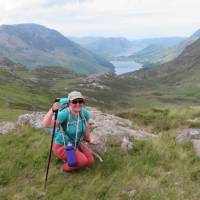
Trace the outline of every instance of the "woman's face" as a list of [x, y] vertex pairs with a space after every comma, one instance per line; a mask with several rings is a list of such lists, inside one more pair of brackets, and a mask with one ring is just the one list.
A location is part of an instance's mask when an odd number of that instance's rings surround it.
[[75, 112], [79, 112], [83, 106], [84, 102], [84, 100], [82, 99], [75, 99], [71, 101], [70, 102], [70, 106], [73, 112], [74, 111]]

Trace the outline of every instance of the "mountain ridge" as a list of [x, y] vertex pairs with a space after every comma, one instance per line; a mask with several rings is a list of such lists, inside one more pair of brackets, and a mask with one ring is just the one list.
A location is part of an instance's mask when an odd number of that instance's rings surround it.
[[78, 43], [87, 49], [88, 49], [96, 53], [106, 57], [119, 56], [127, 56], [139, 51], [145, 48], [149, 45], [153, 44], [160, 45], [167, 47], [169, 47], [173, 46], [178, 43], [184, 38], [180, 37], [169, 37], [151, 38], [147, 38], [135, 40], [124, 38], [126, 37], [91, 37], [87, 36], [89, 37], [71, 37], [72, 40]]
[[131, 58], [137, 62], [143, 63], [144, 64], [148, 67], [149, 66], [153, 66], [165, 63], [171, 61], [176, 58], [183, 52], [185, 48], [193, 43], [200, 38], [200, 29], [195, 32], [189, 37], [185, 39], [176, 45], [171, 47], [169, 46], [164, 48], [160, 51], [159, 49], [152, 51], [149, 55], [149, 53], [141, 55], [143, 52], [143, 50], [128, 57]]
[[6, 25], [0, 26], [0, 57], [7, 57], [14, 62], [19, 63], [25, 65], [29, 68], [33, 68], [39, 66], [45, 65], [46, 66], [59, 66], [68, 68], [84, 74], [89, 74], [107, 71], [112, 71], [114, 68], [112, 64], [107, 61], [103, 58], [91, 52], [70, 40], [56, 30], [50, 29], [44, 26], [36, 24], [28, 23], [29, 24]]

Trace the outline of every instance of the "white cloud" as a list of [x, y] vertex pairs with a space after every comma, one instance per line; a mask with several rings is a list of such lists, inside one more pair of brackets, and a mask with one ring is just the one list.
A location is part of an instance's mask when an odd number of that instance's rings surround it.
[[197, 29], [200, 28], [200, 11], [199, 13], [200, 4], [200, 0], [116, 0], [38, 0], [6, 0], [0, 0], [0, 24], [7, 24], [31, 22], [38, 23], [57, 29], [66, 35], [74, 35], [78, 36], [85, 35], [121, 36], [125, 36], [133, 38], [138, 37], [152, 37], [161, 36], [184, 35], [189, 35]]

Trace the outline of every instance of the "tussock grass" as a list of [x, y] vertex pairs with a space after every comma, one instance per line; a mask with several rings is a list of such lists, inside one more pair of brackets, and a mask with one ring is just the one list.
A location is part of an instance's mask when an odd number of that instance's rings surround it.
[[127, 118], [131, 120], [133, 122], [133, 126], [139, 127], [143, 127], [152, 132], [157, 133], [164, 131], [168, 131], [170, 130], [190, 127], [191, 128], [195, 128], [199, 127], [199, 121], [193, 122], [193, 120], [200, 117], [200, 109], [198, 106], [188, 107], [178, 107], [172, 106], [170, 107], [154, 107], [150, 109], [135, 109], [123, 110], [119, 109], [119, 110], [115, 112], [115, 114], [123, 118]]

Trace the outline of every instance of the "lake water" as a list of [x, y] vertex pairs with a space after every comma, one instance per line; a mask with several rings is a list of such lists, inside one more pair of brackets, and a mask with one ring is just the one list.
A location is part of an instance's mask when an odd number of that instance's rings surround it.
[[115, 71], [117, 75], [119, 75], [125, 73], [134, 71], [138, 70], [142, 68], [142, 64], [132, 61], [110, 61], [115, 67]]

